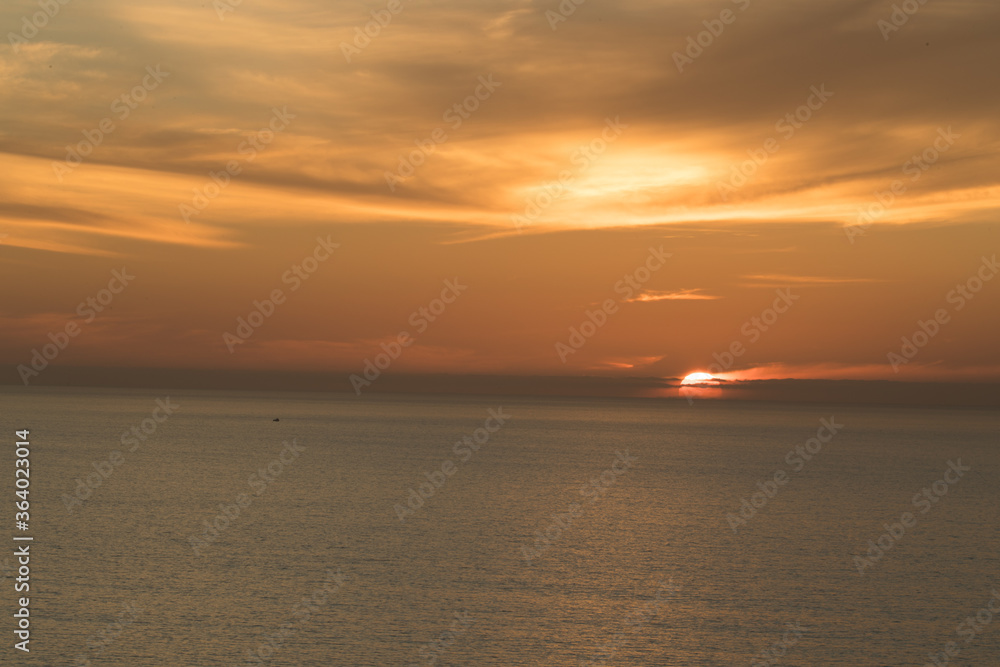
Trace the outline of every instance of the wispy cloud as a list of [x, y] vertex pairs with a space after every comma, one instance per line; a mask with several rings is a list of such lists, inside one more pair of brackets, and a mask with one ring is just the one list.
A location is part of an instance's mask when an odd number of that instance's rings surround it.
[[592, 367], [593, 370], [608, 369], [628, 370], [648, 366], [662, 360], [664, 356], [646, 356], [642, 357], [616, 358], [606, 360]]
[[1000, 365], [994, 364], [945, 366], [939, 363], [911, 364], [905, 366], [900, 374], [894, 374], [889, 364], [877, 363], [789, 363], [773, 362], [716, 374], [718, 378], [729, 381], [750, 380], [772, 380], [795, 379], [922, 381], [993, 381], [1000, 372]]
[[652, 302], [668, 300], [714, 300], [724, 298], [716, 295], [701, 294], [702, 289], [698, 288], [669, 291], [661, 291], [647, 290], [630, 299], [626, 300], [627, 303], [640, 302]]

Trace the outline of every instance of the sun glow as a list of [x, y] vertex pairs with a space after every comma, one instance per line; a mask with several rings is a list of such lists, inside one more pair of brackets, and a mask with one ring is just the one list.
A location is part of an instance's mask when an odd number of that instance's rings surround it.
[[681, 385], [707, 384], [716, 384], [718, 379], [707, 373], [701, 372], [696, 372], [688, 375], [681, 381]]

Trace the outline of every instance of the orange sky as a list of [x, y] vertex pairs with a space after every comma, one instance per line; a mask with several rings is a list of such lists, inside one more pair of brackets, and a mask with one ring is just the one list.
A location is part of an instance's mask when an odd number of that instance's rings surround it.
[[[998, 251], [998, 71], [1000, 8], [994, 2], [929, 3], [891, 31], [892, 2], [585, 2], [565, 16], [554, 2], [279, 2], [244, 0], [241, 4], [70, 0], [33, 33], [27, 26], [38, 4], [8, 1], [0, 10], [8, 42], [0, 52], [0, 275], [7, 287], [0, 302], [0, 356], [8, 383], [21, 383], [18, 369], [71, 322], [81, 329], [51, 363], [84, 366], [326, 370], [357, 373], [405, 330], [411, 336], [389, 372], [679, 376], [717, 364], [730, 379], [772, 377], [997, 381], [1000, 280], [986, 281], [968, 297]], [[244, 343], [227, 345], [223, 337], [276, 289], [284, 299]], [[88, 322], [77, 305], [98, 294], [123, 267], [136, 277]], [[441, 295], [447, 279], [468, 286], [423, 330], [415, 313]], [[890, 359], [940, 309], [938, 328], [904, 365]], [[306, 281], [285, 273], [317, 249], [319, 237], [329, 246]], [[609, 301], [600, 326], [577, 350], [571, 334]], [[750, 318], [769, 318], [779, 290], [797, 297], [765, 330]], [[374, 13], [384, 24], [370, 40], [355, 39]], [[650, 248], [668, 256], [650, 270]]]

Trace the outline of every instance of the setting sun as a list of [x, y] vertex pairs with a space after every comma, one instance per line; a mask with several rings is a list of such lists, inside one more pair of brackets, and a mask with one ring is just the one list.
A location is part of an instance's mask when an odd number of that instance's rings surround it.
[[704, 384], [709, 383], [716, 383], [717, 379], [710, 374], [702, 372], [696, 372], [687, 375], [682, 381], [682, 385]]

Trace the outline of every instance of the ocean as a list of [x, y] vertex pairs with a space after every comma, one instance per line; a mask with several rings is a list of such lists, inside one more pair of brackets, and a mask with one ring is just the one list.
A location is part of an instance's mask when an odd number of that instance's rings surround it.
[[[16, 430], [30, 429], [30, 530], [11, 529], [11, 535], [30, 535], [30, 593], [14, 593], [15, 545], [3, 551], [3, 664], [160, 666], [547, 665], [751, 665], [991, 666], [1000, 664], [1000, 456], [997, 411], [679, 400], [382, 395], [23, 388], [3, 387], [0, 396], [6, 438], [3, 492], [12, 501]], [[30, 594], [30, 654], [13, 651], [15, 601]]]

